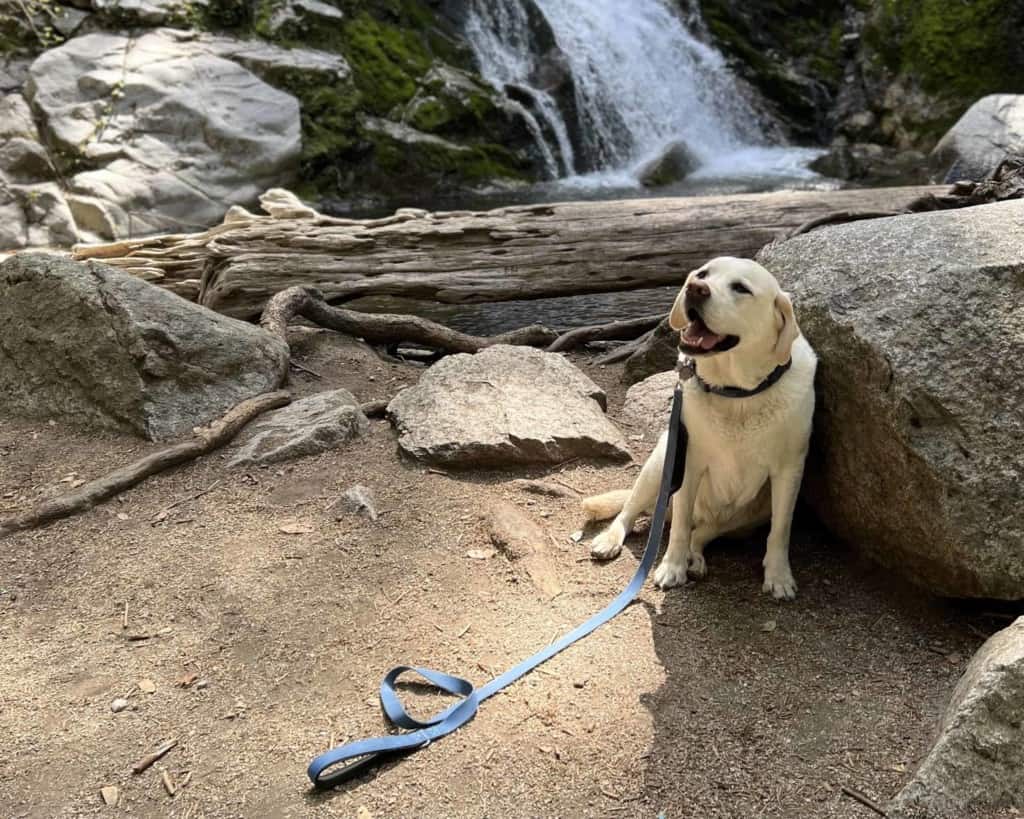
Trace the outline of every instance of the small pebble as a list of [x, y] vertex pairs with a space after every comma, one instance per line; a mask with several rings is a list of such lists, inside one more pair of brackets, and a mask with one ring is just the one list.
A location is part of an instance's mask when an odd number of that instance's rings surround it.
[[110, 707], [112, 712], [118, 713], [127, 709], [130, 704], [125, 698], [116, 698], [111, 703]]
[[194, 687], [197, 689], [206, 689], [210, 685], [209, 681], [205, 679], [201, 679], [195, 683]]

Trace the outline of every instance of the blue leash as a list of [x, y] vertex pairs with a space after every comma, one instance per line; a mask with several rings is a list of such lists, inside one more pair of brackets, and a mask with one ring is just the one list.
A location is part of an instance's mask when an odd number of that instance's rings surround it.
[[[383, 713], [392, 724], [409, 732], [361, 740], [334, 748], [315, 758], [306, 772], [316, 788], [325, 789], [333, 787], [376, 766], [389, 757], [412, 753], [455, 731], [474, 717], [480, 704], [619, 614], [635, 599], [650, 571], [659, 550], [669, 498], [681, 486], [685, 461], [685, 447], [679, 448], [679, 436], [686, 434], [681, 422], [682, 392], [678, 384], [673, 394], [665, 461], [657, 502], [652, 518], [648, 539], [638, 569], [626, 588], [604, 609], [539, 652], [477, 689], [469, 681], [430, 669], [402, 666], [392, 669], [383, 680], [380, 689], [380, 700]], [[414, 672], [440, 690], [462, 699], [433, 717], [423, 721], [409, 715], [399, 700], [395, 688], [398, 679], [407, 672]]]

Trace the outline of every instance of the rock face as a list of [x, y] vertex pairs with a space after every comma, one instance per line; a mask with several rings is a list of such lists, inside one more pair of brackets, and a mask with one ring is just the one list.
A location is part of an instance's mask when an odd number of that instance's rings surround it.
[[265, 189], [286, 182], [295, 173], [301, 147], [298, 103], [294, 97], [270, 87], [245, 67], [224, 58], [222, 44], [168, 29], [155, 31], [135, 39], [100, 32], [79, 37], [43, 54], [33, 63], [26, 93], [42, 117], [52, 143], [66, 153], [103, 166], [71, 177], [69, 203], [79, 227], [107, 238], [117, 238], [149, 232], [202, 229], [219, 221], [230, 205], [252, 203]]
[[993, 171], [1006, 154], [1011, 152], [1024, 153], [1024, 94], [994, 94], [983, 98], [971, 106], [935, 147], [929, 159], [932, 169], [947, 182], [962, 180], [981, 180]]
[[497, 467], [518, 464], [558, 463], [576, 457], [629, 458], [623, 437], [604, 414], [605, 393], [562, 356], [528, 348], [499, 345], [473, 355], [461, 354], [445, 358], [425, 372], [418, 384], [399, 393], [391, 402], [387, 411], [399, 433], [399, 446], [412, 457], [429, 462], [460, 467]]
[[624, 379], [627, 383], [634, 384], [647, 378], [652, 375], [674, 369], [678, 359], [678, 348], [679, 334], [670, 327], [666, 317], [655, 329], [638, 350], [627, 359], [624, 372]]
[[676, 141], [667, 146], [660, 155], [641, 166], [637, 171], [637, 178], [644, 187], [659, 187], [682, 181], [700, 165], [699, 160], [686, 144], [681, 141]]
[[345, 389], [340, 389], [314, 395], [295, 402], [284, 408], [268, 414], [254, 422], [246, 432], [237, 453], [230, 461], [231, 466], [275, 463], [315, 454], [337, 448], [367, 430], [368, 422], [353, 395]]
[[288, 350], [284, 344], [258, 328], [199, 307], [157, 287], [103, 265], [75, 263], [61, 257], [27, 253], [10, 258], [0, 266], [0, 395], [4, 396], [3, 412], [38, 418], [64, 418], [79, 425], [132, 431], [157, 441], [188, 433], [193, 427], [219, 415], [239, 401], [276, 388], [287, 374]]
[[621, 417], [630, 426], [630, 430], [642, 434], [646, 443], [653, 444], [667, 428], [673, 394], [678, 381], [678, 373], [674, 369], [652, 375], [630, 387], [626, 394]]
[[964, 817], [995, 816], [998, 809], [1024, 808], [1024, 779], [1019, 775], [1024, 765], [1024, 619], [1020, 618], [1009, 627], [991, 637], [976, 654], [956, 687], [939, 729], [937, 740], [909, 782], [897, 796], [889, 808], [889, 816], [919, 819], [960, 819]]
[[793, 292], [800, 326], [820, 357], [818, 410], [804, 490], [821, 517], [833, 530], [885, 564], [940, 595], [1024, 599], [1024, 489], [1021, 454], [1024, 449], [1024, 325], [1024, 261], [1019, 238], [1024, 230], [1024, 200], [868, 221], [821, 229], [763, 250], [758, 259]]

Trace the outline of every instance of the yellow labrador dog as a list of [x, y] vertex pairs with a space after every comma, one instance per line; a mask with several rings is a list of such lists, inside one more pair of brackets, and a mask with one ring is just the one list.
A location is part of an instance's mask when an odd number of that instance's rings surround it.
[[[797, 325], [790, 299], [767, 269], [750, 260], [720, 256], [690, 274], [668, 318], [673, 329], [679, 331], [681, 360], [691, 359], [696, 374], [684, 382], [683, 417], [689, 435], [684, 481], [672, 500], [669, 546], [653, 578], [658, 587], [666, 588], [706, 576], [704, 545], [720, 536], [745, 532], [771, 521], [764, 561], [764, 591], [779, 599], [795, 599], [796, 587], [788, 557], [792, 516], [802, 476], [812, 426], [816, 356]], [[591, 554], [598, 559], [616, 558], [638, 515], [653, 510], [664, 462], [667, 433], [663, 434], [630, 491], [613, 492], [583, 500], [584, 509], [592, 519], [616, 519], [592, 541]]]

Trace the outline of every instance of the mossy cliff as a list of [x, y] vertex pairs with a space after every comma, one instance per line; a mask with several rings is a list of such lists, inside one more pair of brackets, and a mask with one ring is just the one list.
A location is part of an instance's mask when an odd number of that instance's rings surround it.
[[947, 128], [979, 97], [996, 92], [1024, 92], [1024, 0], [759, 0], [699, 0], [708, 31], [738, 70], [759, 90], [797, 138], [822, 140], [837, 134], [850, 139], [880, 142], [902, 148], [930, 148]]
[[[445, 193], [492, 183], [518, 183], [543, 177], [542, 161], [521, 114], [476, 74], [472, 52], [438, 0], [183, 0], [170, 6], [159, 20], [113, 4], [94, 12], [85, 0], [61, 3], [56, 0], [25, 0], [31, 19], [18, 9], [0, 13], [0, 56], [31, 57], [87, 30], [137, 31], [162, 25], [262, 41], [287, 48], [313, 49], [343, 56], [350, 69], [329, 80], [327, 74], [283, 67], [260, 71], [265, 80], [300, 100], [303, 132], [302, 193], [310, 199], [331, 198], [341, 207], [429, 199]], [[62, 16], [82, 20], [77, 31], [56, 29], [47, 22]]]

